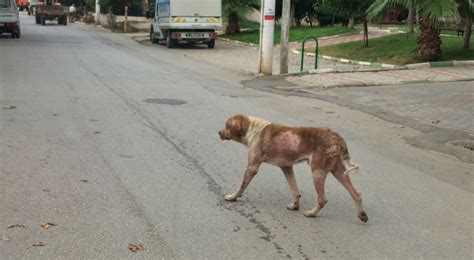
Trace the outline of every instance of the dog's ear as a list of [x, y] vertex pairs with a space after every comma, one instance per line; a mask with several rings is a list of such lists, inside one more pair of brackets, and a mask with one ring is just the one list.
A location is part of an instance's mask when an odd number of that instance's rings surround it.
[[246, 133], [249, 127], [250, 123], [249, 118], [245, 116], [241, 116], [239, 119], [238, 125], [237, 126], [237, 130], [240, 135], [240, 136], [244, 136]]

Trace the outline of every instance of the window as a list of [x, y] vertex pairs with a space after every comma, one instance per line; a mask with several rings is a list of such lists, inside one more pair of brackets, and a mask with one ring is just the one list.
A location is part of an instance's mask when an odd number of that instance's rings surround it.
[[11, 0], [0, 0], [0, 8], [10, 8], [11, 6]]

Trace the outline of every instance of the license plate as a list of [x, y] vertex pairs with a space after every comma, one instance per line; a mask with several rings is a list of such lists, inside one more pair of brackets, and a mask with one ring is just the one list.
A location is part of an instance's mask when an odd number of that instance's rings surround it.
[[205, 37], [204, 33], [186, 33], [186, 36], [189, 37], [196, 38], [200, 38]]

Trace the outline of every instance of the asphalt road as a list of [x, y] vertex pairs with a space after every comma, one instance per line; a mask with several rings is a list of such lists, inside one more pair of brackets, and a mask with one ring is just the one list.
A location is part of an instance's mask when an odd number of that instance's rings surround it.
[[[123, 36], [112, 34], [90, 26], [36, 26], [32, 18], [22, 16], [23, 39], [13, 40], [6, 36], [0, 38], [0, 259], [118, 259], [129, 258], [152, 259], [175, 259], [378, 258], [436, 258], [469, 259], [473, 258], [473, 212], [472, 165], [445, 154], [420, 149], [406, 143], [405, 138], [418, 135], [418, 130], [383, 121], [373, 116], [325, 101], [301, 97], [290, 97], [244, 88], [239, 82], [249, 77], [189, 58], [179, 50], [169, 50], [162, 46], [143, 46]], [[224, 201], [224, 195], [233, 191], [241, 179], [246, 161], [245, 148], [238, 144], [220, 141], [217, 134], [227, 118], [236, 113], [250, 114], [288, 125], [328, 126], [340, 132], [348, 141], [352, 159], [362, 165], [360, 172], [352, 176], [353, 183], [361, 191], [369, 222], [364, 224], [357, 219], [354, 203], [347, 192], [330, 176], [327, 181], [326, 192], [329, 202], [317, 218], [306, 219], [301, 212], [314, 206], [315, 193], [308, 165], [301, 164], [294, 169], [302, 195], [301, 210], [296, 212], [284, 209], [292, 199], [284, 177], [279, 168], [263, 166], [242, 199], [234, 203]], [[129, 243], [142, 243], [146, 250], [133, 253], [127, 248]], [[451, 175], [463, 177], [457, 182], [444, 180]], [[47, 230], [39, 225], [48, 222], [57, 224]], [[41, 241], [45, 246], [32, 246]], [[16, 224], [25, 226], [7, 228]]]

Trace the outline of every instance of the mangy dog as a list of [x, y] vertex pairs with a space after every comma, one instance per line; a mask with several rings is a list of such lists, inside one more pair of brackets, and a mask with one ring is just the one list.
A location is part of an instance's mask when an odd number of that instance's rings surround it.
[[286, 207], [291, 210], [298, 210], [300, 195], [294, 175], [292, 165], [306, 160], [311, 168], [314, 183], [317, 194], [316, 206], [311, 210], [303, 212], [305, 217], [315, 217], [327, 202], [324, 190], [326, 175], [331, 172], [350, 194], [356, 203], [358, 219], [366, 223], [369, 218], [363, 209], [361, 195], [353, 186], [348, 175], [350, 171], [357, 170], [359, 166], [351, 162], [348, 152], [347, 144], [339, 134], [327, 128], [305, 127], [290, 127], [271, 123], [259, 118], [242, 115], [235, 115], [227, 120], [225, 128], [219, 131], [219, 135], [222, 140], [233, 140], [243, 144], [248, 147], [248, 164], [242, 181], [238, 189], [233, 193], [225, 196], [226, 201], [234, 201], [241, 196], [253, 178], [257, 173], [260, 165], [264, 162], [277, 166], [281, 168], [288, 182], [293, 199], [292, 203]]

